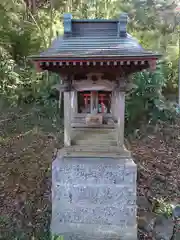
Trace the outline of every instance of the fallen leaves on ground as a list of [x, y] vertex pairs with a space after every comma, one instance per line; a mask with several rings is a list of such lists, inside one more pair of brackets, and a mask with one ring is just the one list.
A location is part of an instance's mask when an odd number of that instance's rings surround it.
[[[21, 117], [19, 112], [14, 114], [12, 113], [5, 116], [0, 121], [0, 202], [0, 239], [6, 240], [17, 239], [37, 239], [49, 239], [49, 231], [51, 207], [50, 198], [51, 176], [51, 163], [54, 150], [57, 146], [56, 129], [52, 129], [52, 119], [47, 120], [46, 116], [44, 117], [39, 117], [38, 113], [25, 114], [21, 113], [25, 117]], [[43, 124], [49, 122], [49, 128], [46, 132], [43, 128]]]
[[[51, 163], [54, 150], [57, 146], [60, 147], [60, 143], [57, 139], [62, 135], [61, 128], [58, 124], [59, 120], [51, 119], [51, 112], [48, 116], [45, 114], [41, 115], [38, 111], [30, 114], [28, 109], [28, 112], [12, 112], [2, 115], [0, 121], [0, 222], [0, 239], [7, 240], [16, 239], [20, 240], [29, 239], [41, 240], [49, 239], [49, 230], [51, 206], [50, 200], [51, 174]], [[150, 131], [148, 127], [143, 131], [140, 138], [131, 139], [130, 145], [133, 155], [138, 167], [138, 194], [145, 196], [152, 202], [152, 198], [163, 198], [167, 201], [171, 201], [180, 202], [180, 120], [177, 120], [176, 124], [170, 125], [166, 123], [159, 123], [156, 128], [152, 127]], [[151, 236], [145, 236], [144, 232], [139, 232], [143, 239], [152, 239]]]
[[[177, 119], [176, 123], [172, 125], [168, 123], [160, 123], [156, 126], [146, 127], [141, 133], [142, 135], [138, 138], [131, 139], [130, 146], [133, 156], [138, 168], [138, 196], [145, 196], [149, 201], [153, 203], [154, 199], [162, 199], [169, 203], [180, 203], [180, 119]], [[144, 236], [140, 233], [142, 239], [153, 239], [149, 236]]]

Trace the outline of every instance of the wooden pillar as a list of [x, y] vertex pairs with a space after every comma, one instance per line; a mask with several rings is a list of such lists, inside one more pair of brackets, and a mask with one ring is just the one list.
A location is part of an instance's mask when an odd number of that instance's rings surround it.
[[91, 108], [90, 112], [92, 113], [96, 112], [97, 114], [98, 110], [98, 92], [96, 91], [92, 91], [91, 94]]
[[77, 91], [72, 91], [71, 94], [71, 122], [76, 115], [77, 113]]
[[124, 130], [125, 114], [125, 92], [121, 91], [120, 92], [116, 92], [116, 103], [117, 119], [117, 142], [119, 147], [123, 147], [124, 143]]
[[76, 90], [74, 92], [74, 110], [75, 116], [78, 112], [78, 98], [77, 94], [78, 94]]
[[71, 92], [64, 92], [64, 146], [66, 147], [71, 145], [71, 110], [72, 112], [71, 107]]
[[90, 100], [91, 98], [90, 103], [90, 113], [92, 113], [94, 109], [94, 98], [95, 96], [93, 90], [91, 93], [91, 97]]
[[116, 120], [116, 117], [115, 112], [116, 114], [115, 109], [115, 99], [116, 101], [115, 96], [115, 91], [112, 91], [111, 98], [111, 112], [113, 119], [115, 118]]

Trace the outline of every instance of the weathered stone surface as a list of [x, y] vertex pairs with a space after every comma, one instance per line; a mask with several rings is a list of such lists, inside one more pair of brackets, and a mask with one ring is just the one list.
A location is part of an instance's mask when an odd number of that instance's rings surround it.
[[156, 239], [157, 240], [162, 240], [160, 239], [166, 240], [170, 240], [173, 235], [174, 223], [175, 222], [171, 219], [168, 219], [162, 216], [160, 216], [156, 219], [155, 226], [153, 232]]
[[145, 196], [137, 196], [137, 204], [138, 208], [144, 210], [145, 209], [151, 211], [152, 207], [151, 204]]
[[133, 188], [121, 185], [115, 185], [112, 189], [112, 185], [89, 185], [85, 186], [82, 184], [74, 185], [69, 189], [67, 185], [63, 184], [64, 185], [57, 184], [53, 189], [53, 199], [59, 200], [63, 203], [82, 204], [86, 204], [87, 205], [91, 204], [102, 205], [108, 205], [112, 206], [117, 207], [121, 206], [121, 208], [126, 207], [128, 202], [129, 206], [137, 204], [136, 203], [136, 195]]
[[[63, 183], [76, 184], [86, 181], [87, 184], [117, 184], [121, 183], [124, 179], [124, 159], [122, 159], [122, 161], [117, 162], [116, 160], [112, 159], [105, 159], [93, 158], [83, 158], [83, 161], [80, 157], [79, 159], [75, 158], [71, 159], [65, 158], [66, 159], [61, 159], [61, 164], [58, 163], [58, 160], [54, 160], [57, 161], [53, 163], [53, 175], [54, 181]], [[113, 163], [113, 161], [116, 161], [116, 164]]]
[[153, 230], [156, 218], [156, 214], [155, 214], [151, 212], [140, 211], [138, 218], [138, 226], [139, 228], [144, 230], [148, 232], [151, 232]]
[[63, 158], [57, 159], [53, 162], [52, 171], [52, 233], [66, 236], [65, 240], [74, 239], [72, 240], [91, 239], [117, 239], [132, 240], [136, 239], [137, 234], [136, 225], [136, 166], [131, 159], [127, 159], [123, 158], [118, 160], [111, 158], [90, 158]]
[[176, 222], [175, 232], [174, 235], [174, 239], [172, 240], [180, 240], [180, 220]]
[[125, 227], [124, 224], [118, 225], [109, 225], [91, 224], [87, 224], [65, 223], [61, 223], [56, 227], [58, 228], [54, 228], [54, 233], [60, 234], [58, 233], [61, 232], [61, 236], [65, 237], [62, 239], [67, 240], [137, 240], [137, 230], [136, 225], [128, 227]]
[[[55, 204], [57, 205], [52, 207], [52, 213], [54, 217], [59, 222], [80, 223], [91, 224], [114, 225], [122, 223], [126, 225], [133, 225], [136, 219], [136, 211], [137, 210], [132, 207], [127, 207], [119, 208], [115, 207], [99, 206], [93, 205], [95, 206], [87, 206], [89, 205], [81, 206], [70, 204], [62, 205], [61, 210], [59, 210], [59, 208], [58, 204]], [[61, 204], [61, 202], [58, 203]]]
[[96, 115], [91, 114], [88, 114], [86, 118], [86, 124], [89, 125], [95, 125], [93, 124], [97, 125], [95, 124], [99, 125], [97, 124], [101, 125], [103, 121], [103, 116], [99, 114], [94, 114]]

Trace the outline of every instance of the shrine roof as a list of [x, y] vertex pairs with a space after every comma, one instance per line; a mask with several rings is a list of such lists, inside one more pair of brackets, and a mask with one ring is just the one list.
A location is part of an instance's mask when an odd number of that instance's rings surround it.
[[52, 43], [51, 47], [46, 50], [39, 55], [30, 57], [34, 60], [62, 60], [75, 59], [104, 58], [108, 58], [115, 59], [120, 57], [122, 58], [127, 57], [138, 58], [158, 58], [161, 56], [159, 54], [144, 50], [137, 40], [127, 33], [127, 14], [123, 13], [118, 20], [94, 19], [88, 19], [80, 20], [72, 19], [71, 14], [64, 14], [64, 35], [56, 38]]

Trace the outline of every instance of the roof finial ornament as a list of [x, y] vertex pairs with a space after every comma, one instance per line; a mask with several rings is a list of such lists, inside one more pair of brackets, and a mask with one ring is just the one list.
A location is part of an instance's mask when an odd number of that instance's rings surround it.
[[64, 16], [64, 23], [63, 21], [64, 27], [64, 35], [67, 36], [71, 35], [72, 31], [72, 15], [69, 13], [65, 13]]
[[127, 35], [127, 28], [128, 18], [128, 14], [126, 13], [121, 13], [119, 21], [119, 36], [122, 37], [126, 37]]

